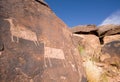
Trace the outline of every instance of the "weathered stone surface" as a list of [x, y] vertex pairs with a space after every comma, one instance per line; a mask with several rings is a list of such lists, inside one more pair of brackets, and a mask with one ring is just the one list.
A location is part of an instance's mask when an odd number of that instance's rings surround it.
[[46, 3], [40, 0], [0, 0], [0, 82], [83, 82], [81, 81], [86, 79], [82, 65], [82, 61], [78, 51], [74, 46], [71, 39], [72, 34], [68, 29], [66, 25], [53, 13]]
[[120, 32], [120, 26], [119, 25], [115, 25], [109, 24], [111, 25], [107, 25], [99, 26], [98, 28], [98, 32], [99, 36], [103, 36], [110, 35], [119, 34]]
[[100, 39], [101, 44], [104, 44], [104, 37], [112, 35], [115, 35], [120, 34], [120, 25], [116, 25], [111, 24], [107, 25], [99, 26], [97, 31]]
[[118, 34], [114, 35], [106, 36], [104, 38], [104, 46], [102, 48], [102, 54], [107, 57], [103, 60], [107, 61], [107, 63], [111, 64], [115, 63], [113, 64], [118, 64], [119, 67], [120, 65], [117, 63], [120, 63], [120, 35]]
[[96, 35], [88, 34], [89, 35], [81, 34], [73, 34], [73, 37], [72, 37], [74, 44], [78, 49], [80, 53], [80, 54], [82, 57], [84, 64], [83, 62], [84, 66], [85, 69], [88, 82], [99, 82], [99, 81], [101, 77], [101, 72], [102, 74], [103, 69], [96, 66], [94, 62], [95, 61], [100, 61], [96, 59], [100, 58], [99, 57], [101, 49], [101, 45], [100, 44], [99, 39]]
[[95, 25], [80, 25], [82, 26], [77, 26], [73, 27], [70, 29], [73, 33], [80, 34], [93, 34], [97, 35], [97, 29]]
[[[120, 26], [112, 25], [104, 25], [106, 26], [101, 26], [96, 30], [92, 34], [91, 31], [86, 31], [81, 27], [80, 31], [78, 28], [73, 30], [73, 36], [72, 38], [75, 46], [79, 49], [80, 55], [82, 55], [82, 59], [84, 60], [84, 66], [86, 73], [87, 78], [89, 82], [119, 82], [120, 80], [120, 48]], [[95, 32], [98, 32], [98, 35], [96, 36]]]
[[120, 57], [120, 41], [118, 40], [119, 41], [114, 41], [104, 44], [103, 49], [102, 47], [102, 52], [105, 53], [107, 53], [113, 56], [116, 55]]
[[101, 48], [100, 41], [99, 43], [99, 38], [98, 37], [94, 35], [89, 35], [91, 34], [87, 35], [81, 34], [80, 35], [76, 34], [73, 34], [73, 38], [74, 44], [76, 47], [80, 47], [81, 49], [80, 48], [81, 55], [94, 56], [98, 56], [100, 52]]
[[[104, 69], [105, 73], [107, 77], [108, 82], [119, 82], [120, 80], [120, 40], [115, 40], [117, 39], [112, 37], [114, 36], [108, 36], [108, 40], [106, 41], [105, 42], [104, 47], [103, 45], [101, 53], [102, 55], [100, 57], [102, 62], [105, 64]], [[113, 35], [116, 36], [118, 35]]]
[[[104, 46], [102, 48], [102, 53], [103, 55], [107, 55], [107, 58], [104, 59], [104, 62], [110, 65], [114, 65], [118, 68], [120, 68], [120, 41], [114, 41], [104, 44]], [[108, 58], [108, 56], [109, 56], [109, 57]]]
[[103, 40], [105, 45], [107, 43], [114, 41], [119, 40], [120, 40], [120, 34], [116, 34], [116, 35], [105, 36]]

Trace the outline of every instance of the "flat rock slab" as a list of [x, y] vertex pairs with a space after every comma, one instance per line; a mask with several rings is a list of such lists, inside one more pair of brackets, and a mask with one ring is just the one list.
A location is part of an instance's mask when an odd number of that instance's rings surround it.
[[116, 34], [116, 35], [105, 36], [103, 40], [104, 42], [104, 44], [114, 41], [117, 41], [118, 40], [119, 42], [120, 38], [120, 34]]
[[92, 32], [97, 31], [97, 29], [95, 25], [82, 25], [84, 26], [80, 25], [82, 26], [76, 26], [71, 28], [70, 30], [74, 33], [79, 33], [77, 34], [81, 33], [85, 33], [83, 32], [88, 33]]
[[99, 26], [98, 28], [98, 32], [99, 36], [103, 36], [110, 35], [119, 34], [120, 32], [120, 25], [115, 25], [109, 24], [111, 25], [107, 25]]

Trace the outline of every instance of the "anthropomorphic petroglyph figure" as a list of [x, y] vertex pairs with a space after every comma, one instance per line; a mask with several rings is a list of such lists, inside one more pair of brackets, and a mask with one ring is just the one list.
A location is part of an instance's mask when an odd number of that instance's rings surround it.
[[16, 20], [13, 18], [7, 18], [9, 19], [5, 19], [3, 20], [7, 20], [10, 24], [11, 38], [12, 42], [15, 42], [13, 38], [13, 36], [17, 37], [17, 44], [19, 42], [19, 38], [20, 38], [32, 41], [34, 42], [37, 47], [39, 44], [36, 33], [32, 31], [29, 29], [28, 29], [24, 26], [19, 24], [15, 25], [14, 26], [13, 20]]

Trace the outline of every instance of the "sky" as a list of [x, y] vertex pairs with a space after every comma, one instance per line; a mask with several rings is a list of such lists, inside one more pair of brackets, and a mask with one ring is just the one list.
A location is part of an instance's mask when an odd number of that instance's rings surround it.
[[111, 23], [116, 23], [116, 22], [120, 24], [120, 0], [45, 0], [56, 15], [61, 19], [70, 27], [78, 26], [79, 25], [94, 24], [98, 26], [99, 25], [103, 25]]

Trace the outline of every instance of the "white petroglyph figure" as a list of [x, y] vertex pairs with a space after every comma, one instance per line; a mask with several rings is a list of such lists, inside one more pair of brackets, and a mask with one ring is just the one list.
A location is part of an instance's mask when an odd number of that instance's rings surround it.
[[11, 38], [12, 42], [15, 42], [13, 36], [17, 37], [17, 44], [19, 42], [19, 38], [25, 39], [28, 40], [33, 41], [36, 46], [40, 45], [39, 44], [39, 41], [38, 41], [36, 33], [26, 28], [25, 26], [18, 24], [15, 26], [13, 22], [13, 19], [15, 18], [10, 18], [6, 19], [3, 20], [7, 20], [10, 24], [10, 26]]
[[2, 53], [3, 52], [0, 52], [0, 57]]
[[15, 42], [13, 38], [13, 36], [16, 36], [17, 38], [17, 44], [19, 42], [19, 38], [18, 37], [20, 33], [19, 30], [19, 29], [18, 27], [17, 29], [13, 23], [13, 19], [5, 19], [3, 20], [7, 20], [10, 24], [11, 37], [12, 42]]
[[75, 64], [73, 64], [70, 60], [69, 62], [70, 64], [73, 70], [73, 71], [77, 71], [76, 66], [75, 68]]
[[60, 49], [53, 48], [47, 47], [46, 46], [44, 52], [45, 50], [44, 58], [44, 63], [45, 67], [47, 67], [46, 60], [47, 58], [50, 66], [51, 67], [52, 67], [52, 63], [50, 59], [53, 58], [54, 59], [58, 59], [62, 60], [63, 66], [65, 66], [64, 62], [65, 58], [63, 51]]

